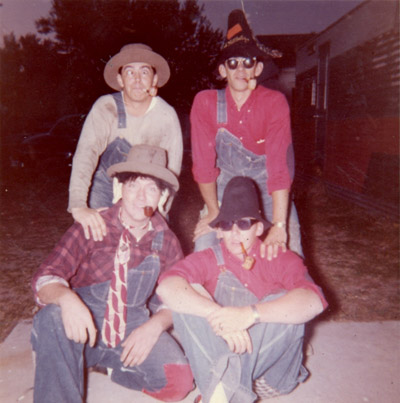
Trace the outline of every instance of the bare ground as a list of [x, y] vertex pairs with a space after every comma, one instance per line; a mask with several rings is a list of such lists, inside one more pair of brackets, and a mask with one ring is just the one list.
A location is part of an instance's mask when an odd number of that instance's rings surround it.
[[[329, 196], [321, 184], [310, 184], [295, 189], [295, 199], [302, 227], [303, 245], [307, 264], [312, 276], [325, 292], [330, 305], [327, 311], [320, 316], [319, 320], [352, 321], [400, 320], [399, 253], [399, 227], [398, 220]], [[66, 212], [68, 180], [67, 174], [52, 171], [45, 174], [36, 173], [28, 175], [8, 171], [1, 185], [0, 234], [1, 247], [0, 286], [0, 342], [4, 339], [19, 320], [31, 318], [36, 310], [30, 286], [30, 280], [34, 272], [72, 222], [71, 216]], [[181, 178], [182, 185], [171, 212], [171, 226], [181, 240], [185, 255], [192, 250], [191, 235], [202, 203], [197, 189], [191, 178], [190, 168], [187, 163]]]

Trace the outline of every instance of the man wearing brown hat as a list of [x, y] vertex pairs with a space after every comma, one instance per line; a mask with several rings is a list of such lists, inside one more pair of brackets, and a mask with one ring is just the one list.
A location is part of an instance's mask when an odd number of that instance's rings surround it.
[[[87, 239], [92, 236], [96, 240], [101, 240], [106, 232], [105, 223], [96, 209], [112, 205], [113, 191], [112, 182], [106, 173], [109, 166], [123, 160], [132, 145], [147, 144], [159, 146], [167, 151], [169, 169], [178, 176], [181, 169], [183, 148], [180, 124], [175, 110], [157, 95], [157, 88], [164, 86], [169, 81], [170, 71], [167, 61], [145, 44], [130, 44], [125, 46], [107, 62], [104, 71], [104, 80], [116, 93], [103, 96], [97, 100], [86, 118], [74, 157], [70, 182], [68, 211], [72, 213], [75, 220], [82, 224]], [[166, 205], [166, 213], [171, 204], [171, 198]]]
[[206, 206], [195, 229], [195, 250], [201, 250], [215, 242], [215, 236], [208, 224], [217, 216], [223, 192], [228, 180], [237, 175], [245, 175], [253, 178], [257, 183], [262, 195], [264, 214], [273, 224], [263, 244], [267, 246], [267, 257], [270, 259], [276, 256], [279, 248], [286, 250], [287, 238], [290, 249], [302, 255], [299, 224], [295, 207], [290, 201], [289, 193], [294, 173], [294, 162], [290, 123], [289, 109], [286, 99], [282, 93], [257, 85], [257, 78], [263, 70], [265, 60], [275, 56], [277, 52], [262, 46], [254, 37], [242, 11], [236, 9], [229, 15], [226, 41], [218, 58], [218, 70], [221, 77], [228, 82], [224, 90], [208, 90], [200, 92], [195, 97], [191, 112], [191, 136], [194, 178], [198, 185]]
[[[291, 251], [284, 253], [280, 251], [275, 259], [268, 261], [260, 256], [261, 241], [257, 238], [272, 224], [262, 218], [255, 182], [247, 177], [235, 177], [227, 183], [218, 215], [209, 225], [216, 229], [221, 242], [211, 248], [189, 255], [160, 277], [157, 293], [168, 307], [174, 311], [174, 328], [189, 360], [196, 383], [201, 393], [203, 402], [218, 403], [232, 402], [243, 403], [255, 401], [259, 397], [271, 397], [290, 392], [306, 378], [307, 372], [302, 365], [302, 348], [305, 323], [320, 313], [327, 305], [321, 289], [312, 281], [300, 257]], [[210, 298], [198, 289], [198, 285], [204, 286]]]
[[175, 401], [182, 400], [193, 387], [193, 379], [189, 365], [180, 347], [166, 331], [172, 324], [172, 313], [160, 304], [154, 290], [159, 274], [166, 271], [183, 256], [179, 242], [157, 209], [163, 192], [173, 193], [178, 190], [179, 185], [175, 174], [167, 168], [166, 150], [154, 146], [138, 145], [132, 147], [125, 162], [115, 164], [108, 168], [107, 173], [122, 183], [122, 199], [113, 206], [100, 212], [108, 231], [101, 242], [85, 239], [84, 228], [78, 223], [73, 224], [35, 274], [31, 284], [41, 310], [35, 315], [31, 339], [36, 356], [34, 399], [36, 403], [73, 402], [83, 402], [85, 397], [84, 372], [87, 367], [97, 366], [106, 367], [111, 374], [111, 380], [128, 388], [141, 391], [160, 400]]

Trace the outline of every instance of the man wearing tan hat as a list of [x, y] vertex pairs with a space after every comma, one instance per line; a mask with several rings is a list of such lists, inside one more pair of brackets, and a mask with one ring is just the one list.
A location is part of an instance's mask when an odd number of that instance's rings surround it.
[[[82, 224], [87, 240], [92, 236], [96, 240], [101, 240], [106, 233], [105, 223], [96, 209], [111, 206], [113, 197], [112, 182], [106, 173], [109, 166], [123, 160], [132, 145], [147, 144], [159, 146], [167, 151], [168, 167], [175, 175], [179, 176], [181, 168], [183, 148], [180, 124], [175, 110], [157, 95], [157, 88], [164, 86], [170, 78], [170, 70], [166, 60], [145, 44], [130, 44], [125, 46], [107, 62], [104, 71], [104, 80], [116, 93], [103, 96], [97, 100], [86, 118], [74, 157], [70, 182], [68, 211], [72, 213], [75, 220]], [[171, 206], [171, 198], [166, 208], [166, 211]]]
[[166, 151], [156, 146], [136, 145], [131, 148], [126, 161], [115, 164], [108, 168], [107, 174], [122, 183], [122, 199], [109, 208], [99, 212], [105, 223], [107, 231], [101, 242], [85, 239], [84, 228], [78, 223], [73, 224], [35, 274], [31, 282], [36, 300], [41, 309], [35, 316], [31, 340], [36, 356], [34, 392], [34, 401], [38, 403], [71, 402], [82, 402], [86, 394], [84, 384], [84, 372], [87, 367], [98, 366], [108, 368], [112, 381], [131, 389], [139, 390], [159, 400], [176, 401], [183, 399], [193, 386], [193, 379], [189, 365], [182, 351], [174, 339], [166, 331], [172, 324], [172, 313], [160, 304], [154, 290], [158, 277], [183, 257], [179, 241], [157, 209], [162, 193], [167, 191], [172, 194], [178, 190], [179, 186], [176, 175], [168, 168]]
[[241, 10], [234, 10], [229, 14], [226, 41], [220, 53], [218, 61], [218, 70], [221, 77], [227, 81], [226, 89], [218, 90], [206, 90], [197, 94], [192, 105], [191, 116], [191, 138], [193, 161], [193, 174], [204, 200], [206, 207], [195, 230], [195, 250], [201, 250], [215, 243], [215, 232], [207, 225], [217, 216], [223, 192], [228, 180], [237, 175], [243, 175], [251, 177], [257, 182], [262, 196], [264, 214], [273, 224], [263, 243], [263, 248], [267, 247], [267, 259], [277, 257], [278, 249], [286, 250], [287, 243], [291, 250], [302, 256], [299, 225], [296, 210], [290, 199], [290, 189], [294, 174], [294, 161], [291, 135], [289, 107], [283, 94], [257, 85], [257, 78], [263, 71], [264, 61], [276, 56], [278, 52], [264, 47], [254, 37], [245, 16]]

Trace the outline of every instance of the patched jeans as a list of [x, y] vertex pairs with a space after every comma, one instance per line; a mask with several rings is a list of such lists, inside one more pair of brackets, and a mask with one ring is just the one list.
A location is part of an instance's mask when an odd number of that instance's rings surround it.
[[[238, 354], [231, 352], [223, 338], [215, 334], [205, 318], [192, 315], [174, 313], [174, 326], [190, 363], [196, 383], [200, 390], [204, 403], [208, 402], [217, 384], [221, 382], [229, 402], [234, 403], [245, 403], [257, 400], [257, 396], [252, 389], [253, 381], [262, 377], [267, 384], [282, 394], [290, 393], [295, 387], [307, 377], [308, 372], [302, 365], [302, 351], [304, 331], [304, 325], [294, 325], [267, 323], [259, 323], [248, 329], [253, 345], [253, 353]], [[257, 302], [257, 298], [239, 282], [237, 278], [230, 272], [225, 272], [220, 275], [215, 296], [217, 301], [223, 306], [246, 306]], [[262, 299], [265, 301], [274, 299], [283, 294], [275, 294]]]
[[[158, 399], [166, 401], [178, 401], [183, 399], [193, 386], [193, 380], [189, 364], [180, 347], [169, 333], [163, 332], [147, 358], [142, 364], [132, 367], [125, 367], [120, 360], [122, 349], [121, 344], [114, 348], [108, 348], [101, 339], [101, 332], [108, 295], [109, 281], [95, 285], [81, 288], [75, 290], [91, 311], [97, 330], [97, 342], [94, 347], [69, 340], [66, 336], [62, 320], [60, 307], [52, 304], [45, 306], [35, 315], [31, 338], [32, 345], [36, 355], [36, 364], [34, 388], [34, 402], [39, 403], [85, 402], [86, 387], [84, 383], [84, 372], [87, 367], [98, 365], [112, 369], [111, 381], [131, 389], [142, 391]], [[125, 340], [134, 329], [149, 320], [150, 312], [145, 305], [159, 275], [159, 260], [157, 255], [150, 255], [136, 268], [128, 271], [128, 314]]]

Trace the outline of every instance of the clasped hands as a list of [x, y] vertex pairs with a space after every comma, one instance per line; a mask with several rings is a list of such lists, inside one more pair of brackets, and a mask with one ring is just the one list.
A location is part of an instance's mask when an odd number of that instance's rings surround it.
[[252, 354], [252, 342], [249, 334], [247, 330], [254, 322], [251, 309], [248, 305], [247, 307], [222, 307], [214, 311], [206, 317], [214, 332], [225, 340], [231, 351], [240, 354], [247, 352]]

